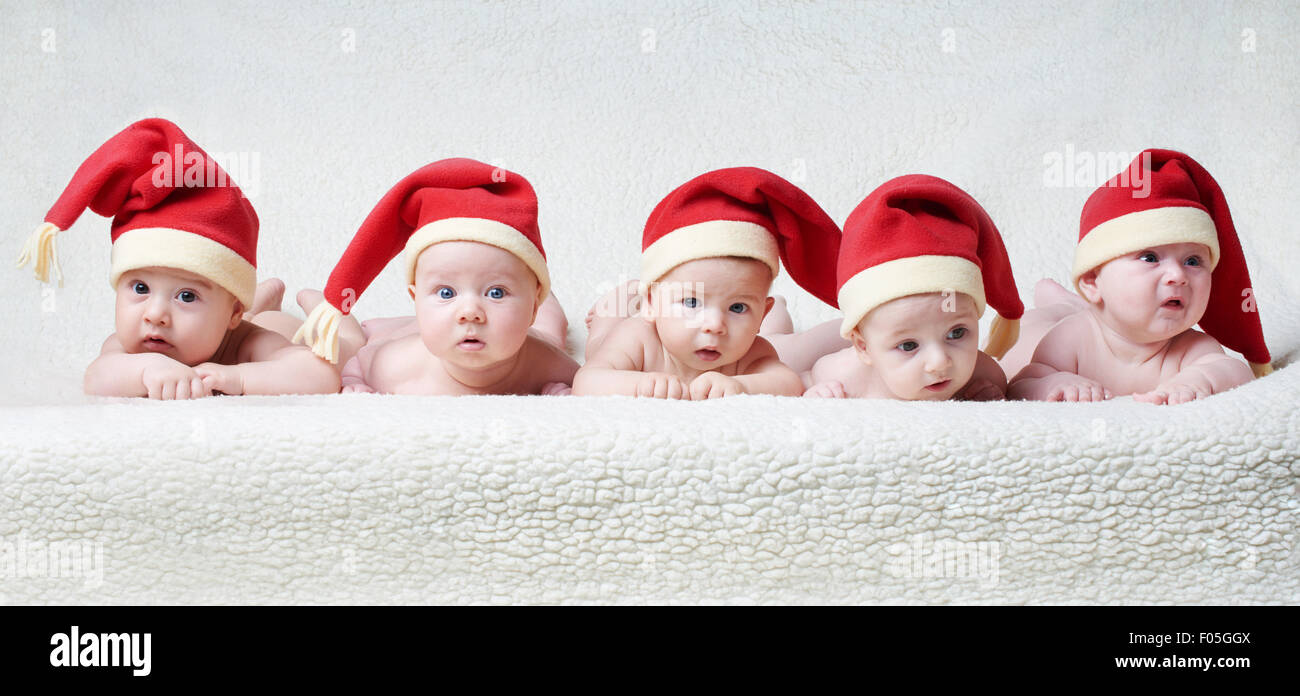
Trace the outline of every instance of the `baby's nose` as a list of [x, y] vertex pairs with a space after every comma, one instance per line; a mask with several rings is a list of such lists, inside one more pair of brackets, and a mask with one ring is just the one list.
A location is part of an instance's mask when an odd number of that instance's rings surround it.
[[151, 299], [147, 304], [145, 311], [144, 318], [147, 322], [165, 325], [169, 319], [168, 305], [166, 299], [160, 296]]
[[926, 357], [926, 370], [933, 373], [939, 373], [945, 370], [953, 363], [946, 351], [936, 348], [928, 353]]
[[704, 311], [699, 317], [700, 327], [703, 332], [711, 334], [726, 334], [725, 322], [719, 312], [713, 311]]
[[457, 318], [460, 323], [473, 322], [483, 322], [485, 317], [481, 304], [477, 300], [469, 299], [462, 302], [458, 308]]

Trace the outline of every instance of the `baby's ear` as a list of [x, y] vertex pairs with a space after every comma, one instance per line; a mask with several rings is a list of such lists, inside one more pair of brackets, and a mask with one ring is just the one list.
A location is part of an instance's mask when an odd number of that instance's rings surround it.
[[870, 356], [866, 352], [865, 338], [858, 327], [854, 327], [851, 332], [850, 337], [855, 352], [860, 360], [867, 365], [871, 365]]
[[642, 285], [640, 289], [641, 297], [637, 314], [647, 320], [653, 321], [656, 310], [654, 304], [654, 284]]
[[536, 289], [534, 307], [532, 314], [532, 320], [535, 321], [542, 305], [545, 300], [543, 296], [543, 288], [539, 282]]
[[1097, 274], [1096, 269], [1089, 271], [1081, 276], [1078, 281], [1077, 285], [1081, 293], [1088, 302], [1092, 304], [1098, 304], [1101, 300], [1101, 294], [1096, 282]]
[[232, 308], [232, 316], [228, 322], [228, 330], [233, 330], [238, 327], [243, 318], [244, 310], [243, 303], [236, 299]]
[[765, 307], [762, 318], [766, 318], [766, 317], [770, 312], [774, 305], [775, 298], [771, 296], [767, 296], [765, 303]]
[[408, 284], [408, 293], [413, 301], [415, 298], [415, 284]]

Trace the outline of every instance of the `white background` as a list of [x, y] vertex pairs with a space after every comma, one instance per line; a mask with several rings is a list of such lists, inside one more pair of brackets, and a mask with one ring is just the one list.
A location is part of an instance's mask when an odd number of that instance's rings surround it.
[[[557, 295], [569, 313], [572, 345], [580, 355], [583, 315], [602, 290], [637, 272], [641, 226], [652, 207], [672, 188], [707, 169], [743, 165], [761, 166], [797, 180], [839, 223], [873, 187], [896, 175], [917, 172], [946, 177], [981, 200], [1002, 231], [1027, 305], [1037, 278], [1067, 279], [1081, 206], [1097, 180], [1070, 187], [1045, 185], [1046, 160], [1066, 152], [1129, 152], [1160, 146], [1189, 152], [1221, 181], [1242, 237], [1270, 347], [1283, 364], [1300, 344], [1296, 278], [1300, 91], [1300, 6], [1293, 3], [1130, 2], [897, 4], [857, 3], [772, 4], [743, 2], [337, 3], [303, 6], [276, 3], [0, 2], [0, 129], [0, 208], [5, 211], [12, 259], [86, 156], [128, 123], [153, 115], [173, 120], [207, 151], [255, 153], [259, 164], [249, 195], [262, 221], [258, 274], [283, 278], [291, 289], [321, 286], [360, 222], [391, 184], [423, 164], [454, 155], [486, 160], [527, 176], [539, 193], [542, 234]], [[79, 401], [81, 373], [112, 329], [108, 221], [88, 211], [58, 242], [66, 285], [50, 294], [24, 268], [0, 274], [9, 313], [0, 341], [0, 403]], [[362, 318], [410, 311], [393, 263], [353, 310]], [[800, 328], [836, 314], [781, 278], [776, 291], [787, 295]]]

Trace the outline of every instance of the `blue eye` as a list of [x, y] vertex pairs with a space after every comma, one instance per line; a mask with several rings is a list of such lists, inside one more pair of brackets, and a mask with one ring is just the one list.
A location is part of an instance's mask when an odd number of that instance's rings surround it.
[[197, 300], [198, 296], [193, 291], [187, 290], [183, 290], [177, 294], [177, 299], [184, 303], [191, 303]]
[[1155, 253], [1151, 252], [1145, 252], [1139, 255], [1139, 259], [1149, 263], [1153, 263], [1157, 262], [1158, 258]]
[[955, 327], [948, 333], [947, 338], [951, 340], [959, 340], [965, 336], [968, 330], [964, 327]]
[[748, 307], [743, 303], [735, 303], [730, 306], [729, 310], [734, 313], [741, 314], [747, 311]]
[[1199, 256], [1193, 255], [1186, 260], [1184, 264], [1191, 266], [1201, 266], [1202, 262]]
[[487, 291], [487, 296], [492, 299], [503, 299], [506, 294], [505, 289], [499, 286], [494, 286]]
[[915, 341], [905, 341], [899, 344], [898, 344], [897, 348], [905, 352], [910, 352], [914, 351], [919, 348], [919, 344]]
[[137, 282], [133, 285], [133, 289], [136, 294], [144, 295], [149, 293], [149, 289], [147, 285], [142, 282]]
[[682, 299], [682, 303], [685, 307], [690, 308], [696, 308], [699, 303], [698, 299], [694, 297], [687, 297]]
[[436, 292], [439, 298], [446, 300], [452, 299], [456, 294], [452, 288], [445, 286], [439, 287]]

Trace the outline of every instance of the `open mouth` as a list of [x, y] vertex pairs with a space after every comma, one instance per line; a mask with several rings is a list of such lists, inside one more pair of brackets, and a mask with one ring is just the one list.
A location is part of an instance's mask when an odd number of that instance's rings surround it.
[[926, 389], [932, 391], [936, 392], [941, 391], [947, 388], [952, 380], [945, 380], [927, 386]]
[[695, 355], [700, 359], [707, 362], [715, 361], [721, 357], [721, 353], [719, 351], [711, 349], [702, 349], [695, 351]]
[[463, 350], [470, 351], [476, 351], [481, 350], [485, 347], [485, 343], [478, 339], [473, 337], [467, 337], [458, 343], [457, 347]]
[[150, 336], [145, 338], [142, 344], [146, 350], [159, 351], [167, 350], [172, 348], [172, 345], [160, 337]]
[[1184, 307], [1183, 302], [1181, 298], [1174, 297], [1167, 300], [1161, 305], [1162, 308], [1181, 309]]

